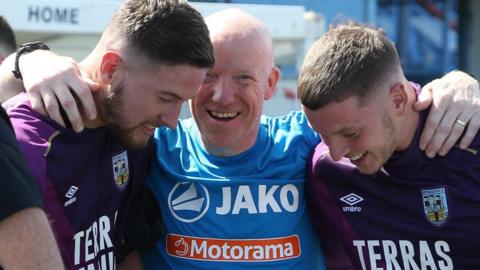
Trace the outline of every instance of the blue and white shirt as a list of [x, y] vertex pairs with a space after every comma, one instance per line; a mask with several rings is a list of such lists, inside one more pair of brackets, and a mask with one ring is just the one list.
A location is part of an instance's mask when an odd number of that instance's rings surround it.
[[310, 154], [320, 140], [319, 136], [311, 130], [303, 113], [295, 112], [280, 118], [262, 117], [257, 141], [250, 149], [238, 155], [230, 157], [219, 157], [208, 154], [202, 146], [199, 131], [192, 119], [180, 121], [176, 129], [161, 128], [156, 130], [155, 137], [157, 158], [146, 184], [154, 192], [162, 211], [162, 217], [166, 227], [167, 239], [157, 242], [155, 249], [143, 258], [145, 269], [297, 269], [324, 269], [324, 257], [307, 213], [304, 197], [305, 167]]

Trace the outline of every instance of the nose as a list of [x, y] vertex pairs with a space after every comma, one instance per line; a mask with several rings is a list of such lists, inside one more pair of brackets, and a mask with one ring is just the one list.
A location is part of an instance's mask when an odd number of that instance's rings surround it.
[[233, 102], [234, 98], [234, 93], [233, 88], [231, 83], [229, 83], [227, 79], [222, 79], [224, 80], [219, 80], [214, 86], [213, 91], [213, 95], [212, 100], [215, 102], [223, 105], [227, 105]]
[[338, 161], [344, 157], [349, 151], [349, 147], [345, 144], [341, 143], [334, 143], [336, 144], [329, 145], [330, 155], [334, 161]]
[[172, 129], [175, 129], [179, 118], [179, 114], [180, 114], [182, 108], [183, 102], [178, 102], [178, 104], [176, 104], [170, 108], [169, 109], [167, 113], [162, 115], [161, 118], [162, 123], [163, 123], [168, 127]]

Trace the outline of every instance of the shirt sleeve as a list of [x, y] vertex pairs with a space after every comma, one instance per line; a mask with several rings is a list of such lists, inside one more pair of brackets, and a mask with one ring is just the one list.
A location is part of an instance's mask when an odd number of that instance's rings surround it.
[[0, 221], [11, 215], [26, 208], [33, 207], [43, 207], [43, 203], [40, 192], [32, 176], [29, 171], [26, 161], [18, 146], [16, 141], [8, 119], [3, 109], [0, 108], [0, 192]]

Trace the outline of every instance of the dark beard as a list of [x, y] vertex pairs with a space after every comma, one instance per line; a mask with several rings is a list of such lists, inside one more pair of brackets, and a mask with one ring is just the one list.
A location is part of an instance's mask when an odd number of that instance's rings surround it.
[[108, 127], [111, 131], [112, 133], [122, 146], [128, 150], [139, 150], [143, 149], [146, 145], [148, 141], [140, 143], [136, 141], [132, 138], [133, 129], [124, 129], [114, 125], [108, 125]]
[[104, 117], [107, 121], [106, 122], [108, 127], [111, 131], [120, 144], [128, 150], [140, 150], [146, 146], [146, 142], [140, 143], [134, 140], [133, 136], [134, 128], [125, 128], [126, 124], [122, 115], [122, 110], [124, 107], [124, 94], [123, 96], [124, 89], [122, 81], [117, 88], [113, 89], [109, 95], [103, 100], [102, 105]]

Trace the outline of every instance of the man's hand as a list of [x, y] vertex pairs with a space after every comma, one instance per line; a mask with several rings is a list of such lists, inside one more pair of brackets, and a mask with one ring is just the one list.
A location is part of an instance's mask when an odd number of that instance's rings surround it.
[[83, 121], [74, 96], [78, 98], [88, 119], [95, 119], [97, 114], [92, 92], [99, 90], [99, 85], [91, 80], [79, 67], [78, 65], [72, 58], [59, 56], [50, 51], [38, 50], [28, 54], [22, 55], [20, 62], [20, 68], [23, 78], [24, 85], [26, 90], [29, 94], [32, 107], [41, 114], [47, 115], [52, 119], [63, 126], [66, 126], [60, 114], [59, 103], [62, 106], [74, 130], [80, 132], [84, 127]]
[[425, 150], [427, 156], [433, 158], [437, 153], [442, 156], [447, 154], [458, 140], [462, 134], [464, 134], [460, 144], [460, 148], [465, 149], [471, 144], [480, 127], [480, 90], [478, 81], [463, 72], [457, 71], [452, 71], [441, 78], [433, 81], [426, 85], [422, 90], [414, 107], [418, 111], [425, 109], [431, 104], [431, 108], [423, 131], [422, 131], [419, 148]]

